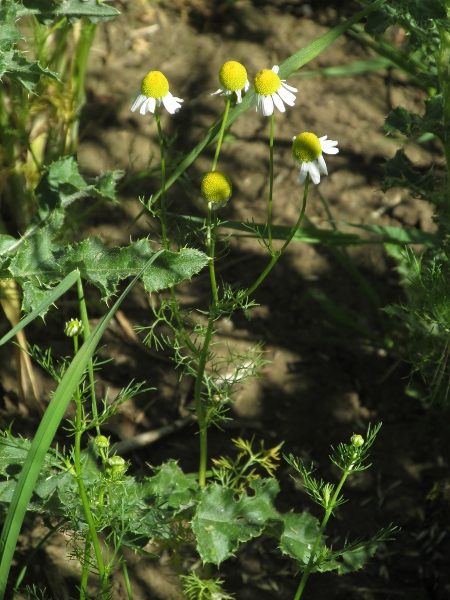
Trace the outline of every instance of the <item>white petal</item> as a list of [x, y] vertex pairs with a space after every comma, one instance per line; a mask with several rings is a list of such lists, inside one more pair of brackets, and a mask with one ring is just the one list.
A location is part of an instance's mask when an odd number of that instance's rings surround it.
[[146, 97], [145, 95], [140, 94], [136, 99], [132, 106], [131, 111], [133, 112], [145, 101]]
[[236, 90], [237, 101], [237, 105], [238, 104], [242, 102], [242, 99], [241, 90]]
[[211, 94], [212, 95], [214, 95], [219, 94], [224, 92], [224, 90], [222, 89], [218, 89], [217, 91]]
[[148, 112], [150, 112], [154, 113], [155, 111], [156, 102], [154, 98], [151, 98], [147, 97], [142, 105], [140, 109], [140, 114], [144, 115]]
[[322, 151], [328, 154], [337, 154], [339, 151], [339, 149], [334, 147], [339, 143], [337, 141], [327, 140], [323, 140], [325, 141], [321, 141], [321, 145]]
[[247, 78], [244, 88], [244, 91], [247, 92], [250, 86], [250, 84]]
[[285, 112], [285, 108], [282, 100], [278, 94], [276, 93], [275, 93], [271, 96], [275, 105], [281, 113]]
[[181, 107], [180, 102], [183, 102], [183, 100], [179, 98], [174, 97], [169, 91], [162, 99], [162, 101], [167, 111], [171, 114], [178, 112]]
[[296, 98], [295, 95], [290, 92], [282, 86], [277, 90], [277, 94], [281, 97], [284, 102], [290, 106], [294, 106]]
[[291, 86], [285, 83], [285, 80], [282, 80], [282, 83], [283, 87], [284, 87], [292, 92], [298, 92], [298, 89]]
[[320, 181], [320, 171], [318, 165], [316, 161], [311, 161], [313, 162], [307, 163], [309, 167], [309, 173], [312, 180], [314, 184], [318, 184]]
[[276, 74], [278, 74], [279, 70], [279, 66], [278, 65], [274, 65], [271, 70]]
[[271, 96], [261, 96], [262, 100], [262, 111], [264, 116], [269, 116], [273, 114], [274, 110], [274, 103]]
[[328, 175], [328, 173], [325, 161], [322, 154], [321, 154], [317, 160], [317, 161], [319, 168], [325, 175]]
[[307, 167], [307, 163], [302, 163], [297, 181], [300, 183], [302, 183], [304, 182], [309, 171]]

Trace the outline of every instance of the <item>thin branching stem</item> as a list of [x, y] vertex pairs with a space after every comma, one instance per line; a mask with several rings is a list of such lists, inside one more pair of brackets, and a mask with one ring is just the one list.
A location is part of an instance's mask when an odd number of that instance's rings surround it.
[[341, 479], [330, 501], [325, 510], [325, 514], [319, 529], [317, 537], [309, 558], [306, 568], [304, 572], [295, 596], [293, 600], [300, 600], [310, 574], [315, 565], [315, 560], [319, 546], [329, 519], [332, 514], [334, 509], [339, 503], [340, 492], [347, 478], [352, 471], [359, 458], [358, 450], [354, 449], [353, 458], [345, 468]]

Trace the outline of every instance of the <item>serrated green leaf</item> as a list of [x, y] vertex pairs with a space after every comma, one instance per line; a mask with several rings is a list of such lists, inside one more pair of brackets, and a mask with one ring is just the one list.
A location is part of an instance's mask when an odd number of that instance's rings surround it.
[[54, 79], [58, 79], [57, 74], [46, 68], [41, 67], [38, 62], [30, 62], [18, 52], [14, 51], [9, 51], [2, 54], [2, 60], [0, 72], [0, 77], [5, 75], [13, 81], [24, 87], [29, 93], [33, 93], [36, 86], [42, 75]]
[[279, 515], [274, 506], [274, 500], [279, 491], [278, 482], [274, 479], [265, 479], [252, 481], [250, 485], [253, 491], [252, 496], [245, 493], [237, 497], [235, 491], [215, 484], [205, 490], [199, 502], [196, 514], [193, 519], [191, 525], [197, 541], [197, 549], [203, 561], [219, 565], [236, 551], [240, 543], [245, 542], [261, 534], [269, 520], [279, 520]]
[[280, 541], [280, 548], [283, 553], [293, 558], [301, 563], [306, 564], [310, 557], [312, 548], [318, 536], [319, 526], [318, 520], [308, 513], [294, 514], [296, 513], [288, 513], [283, 516], [284, 526]]
[[432, 195], [434, 187], [434, 178], [432, 169], [428, 170], [425, 174], [420, 173], [414, 168], [413, 164], [406, 155], [403, 149], [397, 151], [395, 156], [387, 161], [385, 166], [386, 176], [381, 186], [382, 191], [385, 192], [389, 189], [397, 187], [405, 188], [411, 190], [415, 197], [419, 197], [425, 199], [429, 199]]
[[23, 34], [16, 28], [15, 23], [17, 18], [16, 15], [16, 3], [9, 1], [5, 1], [0, 7], [0, 51], [8, 51], [16, 44], [18, 40], [24, 38]]
[[30, 15], [34, 15], [41, 21], [47, 22], [57, 16], [65, 16], [72, 22], [83, 17], [88, 17], [91, 22], [106, 21], [110, 20], [118, 16], [121, 13], [116, 9], [98, 0], [65, 0], [60, 2], [52, 0], [28, 0], [20, 5], [17, 11], [18, 16]]
[[145, 487], [145, 493], [157, 498], [161, 508], [167, 507], [176, 514], [181, 511], [183, 511], [194, 503], [194, 495], [199, 489], [198, 483], [193, 479], [185, 475], [175, 461], [169, 461], [156, 470], [156, 475], [146, 480]]
[[431, 133], [444, 140], [445, 135], [445, 130], [443, 122], [443, 99], [441, 95], [436, 95], [425, 101], [425, 113], [423, 116], [413, 113], [409, 113], [404, 107], [397, 107], [389, 114], [385, 121], [384, 127], [387, 132], [391, 134], [399, 132], [408, 137], [418, 137], [426, 133]]

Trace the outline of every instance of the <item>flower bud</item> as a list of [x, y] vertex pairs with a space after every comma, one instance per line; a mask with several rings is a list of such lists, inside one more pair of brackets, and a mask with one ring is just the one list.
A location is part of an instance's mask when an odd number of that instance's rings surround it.
[[65, 334], [69, 337], [74, 337], [79, 335], [83, 332], [84, 328], [82, 323], [81, 320], [77, 319], [72, 319], [66, 323], [65, 328]]
[[211, 202], [214, 209], [224, 206], [231, 196], [232, 192], [232, 184], [230, 178], [224, 173], [217, 171], [213, 171], [206, 174], [203, 178], [201, 185], [201, 191], [204, 201]]
[[116, 455], [109, 458], [106, 463], [106, 474], [108, 478], [113, 481], [117, 481], [120, 480], [127, 470], [127, 466], [126, 461], [121, 457]]
[[351, 438], [351, 443], [355, 448], [359, 448], [364, 445], [364, 440], [362, 436], [358, 434], [354, 434]]
[[109, 439], [102, 435], [95, 437], [95, 441], [96, 445], [100, 448], [104, 448], [105, 449], [109, 447]]

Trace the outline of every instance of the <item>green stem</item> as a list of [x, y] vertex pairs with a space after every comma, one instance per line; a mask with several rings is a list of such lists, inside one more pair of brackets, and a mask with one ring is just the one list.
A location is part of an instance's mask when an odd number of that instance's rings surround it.
[[[310, 574], [315, 565], [315, 558], [326, 527], [340, 494], [342, 488], [347, 478], [352, 471], [356, 461], [352, 460], [348, 467], [344, 470], [343, 475], [333, 495], [325, 512], [325, 515], [321, 524], [314, 546], [312, 550], [305, 570], [296, 593], [294, 600], [300, 600]], [[354, 458], [356, 458], [358, 454], [357, 450], [355, 450]]]
[[133, 597], [132, 588], [128, 572], [126, 561], [123, 555], [123, 551], [121, 549], [122, 566], [122, 570], [124, 578], [127, 595], [129, 600], [133, 600]]
[[90, 555], [90, 549], [91, 539], [89, 533], [86, 537], [83, 557], [82, 568], [82, 574], [80, 582], [80, 600], [86, 600], [87, 596], [86, 594], [88, 582], [89, 573]]
[[269, 153], [269, 196], [268, 201], [267, 222], [267, 226], [269, 246], [269, 251], [272, 256], [274, 256], [273, 244], [272, 239], [272, 215], [273, 193], [273, 172], [274, 168], [273, 159], [274, 137], [274, 113], [271, 114], [270, 121], [270, 130]]
[[72, 110], [73, 116], [73, 120], [68, 137], [69, 138], [66, 142], [66, 154], [73, 154], [77, 149], [80, 118], [81, 110], [85, 102], [85, 84], [90, 51], [96, 31], [97, 25], [82, 18], [80, 25], [79, 38], [76, 48], [76, 54], [74, 60], [75, 73], [72, 79], [76, 87], [72, 100], [75, 105]]
[[[81, 394], [78, 386], [75, 392], [76, 414], [74, 449], [74, 465], [80, 497], [91, 537], [101, 583], [103, 598], [107, 599], [108, 585], [105, 576], [105, 569], [99, 541], [93, 517], [91, 512], [82, 474], [81, 451], [81, 438], [83, 431], [83, 410]], [[77, 353], [78, 347], [78, 340], [76, 335], [74, 341], [75, 354]]]
[[212, 203], [208, 202], [207, 223], [207, 244], [210, 256], [209, 267], [211, 285], [213, 300], [213, 310], [217, 307], [219, 302], [218, 297], [218, 291], [215, 272], [215, 249], [217, 225], [217, 213], [212, 207]]
[[168, 244], [166, 226], [166, 172], [165, 158], [164, 147], [164, 143], [160, 120], [158, 106], [155, 109], [155, 115], [158, 133], [161, 162], [161, 185], [160, 208], [160, 218], [162, 237], [163, 246], [165, 250], [168, 250]]
[[300, 214], [296, 223], [281, 249], [276, 253], [274, 253], [270, 262], [266, 268], [254, 284], [249, 289], [242, 293], [243, 298], [250, 296], [260, 285], [268, 275], [295, 235], [299, 228], [303, 220], [305, 213], [309, 182], [309, 175], [305, 181], [302, 208]]
[[[89, 337], [90, 331], [89, 321], [88, 317], [86, 304], [82, 282], [81, 275], [77, 281], [77, 290], [80, 315], [83, 326], [83, 336], [84, 342]], [[88, 369], [89, 385], [91, 397], [91, 408], [93, 420], [96, 422], [96, 430], [97, 436], [100, 435], [100, 428], [98, 424], [98, 415], [95, 391], [95, 383], [93, 362], [91, 357], [88, 364]]]
[[226, 103], [223, 117], [221, 127], [218, 138], [217, 145], [213, 162], [212, 171], [215, 171], [216, 169], [224, 134], [229, 111], [231, 102], [231, 98], [228, 96], [226, 100]]
[[199, 485], [203, 488], [206, 484], [207, 450], [207, 425], [202, 398], [202, 388], [207, 360], [209, 353], [209, 346], [212, 338], [214, 321], [214, 314], [210, 313], [207, 327], [196, 376], [194, 391], [195, 409], [199, 426], [200, 459], [199, 466]]

